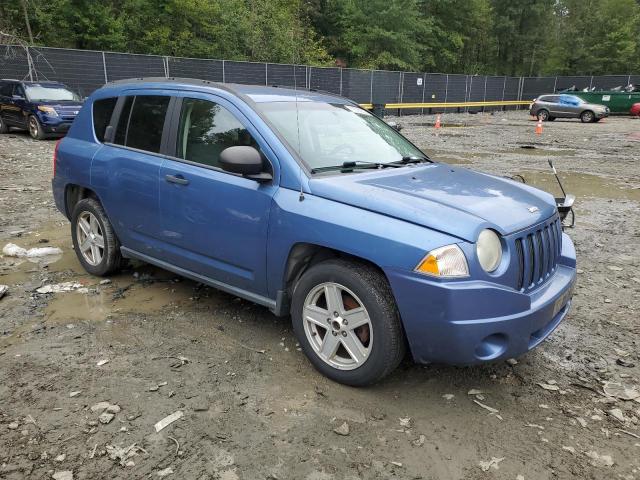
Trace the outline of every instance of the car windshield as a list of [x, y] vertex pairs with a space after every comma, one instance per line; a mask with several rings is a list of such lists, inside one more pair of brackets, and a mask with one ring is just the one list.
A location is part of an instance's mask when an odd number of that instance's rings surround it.
[[385, 122], [360, 107], [349, 104], [335, 104], [305, 101], [297, 102], [271, 102], [259, 103], [258, 107], [310, 169], [315, 169], [339, 165], [345, 162], [373, 162], [383, 164], [400, 161], [404, 158], [413, 157], [425, 158], [424, 154]]
[[27, 99], [32, 102], [43, 101], [80, 101], [80, 97], [70, 90], [61, 86], [51, 86], [36, 84], [32, 85], [26, 85], [26, 91]]

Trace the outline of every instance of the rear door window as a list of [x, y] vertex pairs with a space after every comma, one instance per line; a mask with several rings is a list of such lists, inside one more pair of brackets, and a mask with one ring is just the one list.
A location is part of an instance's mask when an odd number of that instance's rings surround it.
[[6, 82], [0, 82], [0, 96], [11, 97], [11, 96], [13, 92], [13, 84]]
[[97, 100], [93, 103], [93, 117], [94, 131], [97, 138], [100, 142], [104, 141], [105, 130], [109, 123], [117, 101], [117, 97], [114, 97]]
[[170, 98], [169, 96], [150, 96], [142, 95], [133, 97], [127, 97], [124, 107], [120, 115], [115, 137], [114, 143], [137, 149], [159, 154], [160, 150], [163, 129]]
[[182, 103], [180, 120], [178, 129], [176, 157], [204, 165], [215, 167], [220, 167], [219, 160], [221, 151], [232, 146], [251, 146], [259, 150], [258, 144], [240, 121], [227, 109], [219, 104], [210, 101], [188, 98], [184, 98]]

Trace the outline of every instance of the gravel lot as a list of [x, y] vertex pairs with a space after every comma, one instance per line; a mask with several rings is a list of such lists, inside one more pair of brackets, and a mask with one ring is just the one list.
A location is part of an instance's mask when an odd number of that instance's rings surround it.
[[[0, 303], [0, 479], [65, 478], [60, 472], [72, 472], [74, 479], [176, 478], [181, 479], [521, 479], [640, 479], [640, 400], [622, 400], [640, 394], [640, 119], [611, 118], [595, 125], [563, 120], [545, 124], [543, 135], [534, 135], [535, 122], [522, 111], [496, 114], [444, 114], [444, 129], [433, 129], [434, 116], [401, 117], [403, 132], [435, 159], [501, 175], [523, 175], [528, 182], [557, 193], [546, 159], [553, 159], [569, 191], [577, 194], [577, 227], [568, 231], [578, 250], [579, 276], [573, 311], [553, 335], [536, 350], [515, 361], [466, 368], [406, 363], [385, 382], [368, 389], [353, 389], [330, 382], [314, 371], [297, 347], [288, 319], [278, 319], [261, 307], [140, 263], [105, 283], [83, 272], [72, 249], [68, 221], [54, 209], [50, 188], [53, 141], [35, 142], [20, 131], [0, 136], [0, 247], [10, 242], [25, 247], [59, 246], [64, 253], [40, 263], [0, 256], [0, 282], [10, 288]], [[75, 282], [77, 291], [38, 294], [39, 286]], [[178, 410], [185, 415], [157, 434], [153, 424]], [[348, 436], [333, 432], [346, 421]]]

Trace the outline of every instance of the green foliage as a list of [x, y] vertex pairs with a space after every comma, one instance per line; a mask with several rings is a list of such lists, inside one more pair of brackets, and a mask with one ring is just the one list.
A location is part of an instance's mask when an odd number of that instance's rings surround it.
[[[29, 19], [36, 43], [41, 45], [181, 56], [322, 65], [345, 64], [350, 67], [458, 73], [509, 75], [634, 73], [640, 68], [640, 2], [635, 0], [70, 0], [27, 0]], [[25, 21], [20, 1], [0, 1], [0, 32], [15, 33], [27, 39]]]

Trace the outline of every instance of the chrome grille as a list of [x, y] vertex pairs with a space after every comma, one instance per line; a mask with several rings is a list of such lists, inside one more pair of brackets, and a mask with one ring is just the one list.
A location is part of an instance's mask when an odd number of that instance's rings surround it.
[[562, 232], [560, 220], [557, 216], [549, 221], [535, 227], [516, 236], [515, 241], [515, 249], [518, 268], [516, 289], [523, 291], [530, 290], [542, 283], [555, 271], [561, 251], [561, 239]]

